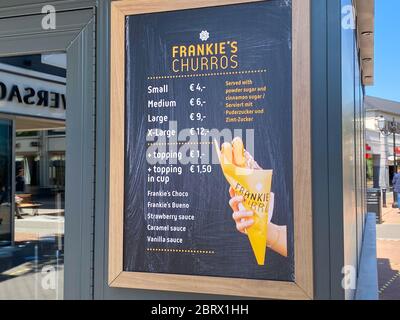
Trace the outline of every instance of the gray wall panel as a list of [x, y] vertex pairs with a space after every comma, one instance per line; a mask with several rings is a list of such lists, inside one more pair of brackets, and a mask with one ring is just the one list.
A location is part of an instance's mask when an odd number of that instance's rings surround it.
[[328, 106], [327, 95], [328, 89], [327, 82], [327, 0], [312, 1], [312, 28], [311, 32], [312, 46], [312, 88], [312, 176], [313, 210], [314, 268], [314, 290], [316, 299], [330, 299], [330, 265], [329, 212], [328, 208], [329, 200], [329, 179], [328, 172], [329, 160], [327, 151], [328, 127], [328, 117], [327, 110]]
[[[343, 208], [344, 230], [344, 240], [345, 244], [344, 251], [345, 266], [353, 266], [357, 269], [357, 223], [356, 192], [356, 161], [357, 157], [355, 151], [356, 140], [355, 139], [355, 100], [354, 77], [355, 69], [354, 52], [355, 44], [354, 31], [351, 29], [342, 29], [342, 126], [343, 178]], [[353, 295], [352, 290], [346, 290], [346, 298], [350, 299]], [[351, 0], [342, 0], [342, 6], [351, 4]]]
[[[354, 30], [350, 29], [342, 29], [342, 94], [343, 130], [342, 134], [343, 142], [343, 187], [344, 199], [343, 208], [344, 230], [344, 249], [345, 265], [353, 267], [358, 273], [362, 243], [364, 223], [364, 215], [363, 200], [365, 196], [365, 185], [362, 183], [365, 178], [365, 145], [363, 139], [363, 129], [364, 115], [360, 99], [360, 90], [361, 82], [356, 34]], [[354, 288], [346, 288], [346, 299], [353, 299], [355, 291]], [[342, 6], [349, 5], [353, 3], [349, 0], [342, 0]]]
[[48, 4], [53, 5], [58, 12], [62, 11], [66, 11], [79, 9], [92, 8], [96, 6], [96, 0], [2, 0], [0, 8], [0, 18], [5, 17], [16, 17], [26, 15], [41, 14], [43, 6]]
[[363, 238], [363, 222], [364, 216], [363, 201], [365, 186], [363, 183], [363, 179], [365, 176], [365, 156], [366, 150], [363, 138], [364, 130], [363, 132], [364, 121], [362, 108], [360, 95], [361, 77], [359, 59], [357, 46], [355, 46], [354, 54], [355, 66], [354, 82], [355, 82], [354, 88], [355, 92], [355, 115], [356, 119], [355, 123], [356, 143], [356, 191], [357, 199], [356, 197], [357, 209], [357, 254], [360, 258]]
[[328, 39], [327, 48], [327, 55], [328, 63], [327, 67], [328, 81], [328, 121], [327, 126], [328, 134], [328, 138], [325, 143], [328, 149], [329, 169], [328, 167], [329, 183], [329, 202], [328, 206], [330, 225], [329, 231], [330, 237], [330, 267], [331, 299], [344, 299], [344, 294], [341, 282], [343, 277], [342, 270], [344, 263], [343, 250], [344, 246], [343, 231], [343, 192], [342, 139], [342, 126], [341, 73], [341, 25], [337, 22], [341, 21], [341, 5], [340, 0], [327, 0], [327, 20], [328, 26], [327, 35]]
[[94, 211], [94, 173], [95, 169], [94, 162], [95, 140], [95, 98], [94, 37], [94, 18], [91, 21], [69, 47], [67, 51], [67, 63], [68, 67], [67, 78], [67, 99], [68, 103], [67, 114], [66, 142], [67, 146], [66, 163], [66, 195], [65, 250], [65, 299], [92, 299], [92, 270]]
[[107, 134], [109, 131], [109, 121], [106, 120], [109, 118], [109, 90], [104, 89], [109, 86], [109, 45], [110, 41], [109, 36], [109, 1], [100, 1], [97, 13], [97, 48], [96, 61], [97, 65], [102, 67], [98, 68], [96, 80], [97, 93], [96, 118], [96, 167], [95, 176], [96, 180], [95, 197], [95, 203], [96, 211], [95, 222], [94, 273], [94, 299], [103, 299], [106, 286], [104, 279], [107, 271], [104, 264], [106, 252], [106, 235], [107, 233], [105, 219], [108, 200], [104, 195], [108, 193], [107, 165], [109, 148], [109, 138]]
[[42, 17], [37, 15], [30, 16], [0, 19], [0, 41], [3, 37], [4, 40], [0, 49], [0, 55], [7, 56], [12, 56], [24, 54], [44, 53], [61, 51], [65, 51], [67, 45], [71, 43], [79, 34], [93, 15], [93, 9], [88, 10], [82, 10], [66, 13], [68, 12], [57, 14], [57, 29], [49, 31], [43, 30], [41, 26]]
[[42, 26], [42, 16], [40, 15], [25, 16], [12, 18], [6, 18], [0, 19], [0, 37], [6, 36], [13, 38], [22, 35], [31, 35], [45, 32], [49, 35], [56, 34], [61, 31], [75, 31], [76, 35], [80, 32], [87, 22], [93, 15], [93, 10], [76, 10], [73, 15], [69, 12], [61, 12], [56, 15], [56, 29], [45, 31]]

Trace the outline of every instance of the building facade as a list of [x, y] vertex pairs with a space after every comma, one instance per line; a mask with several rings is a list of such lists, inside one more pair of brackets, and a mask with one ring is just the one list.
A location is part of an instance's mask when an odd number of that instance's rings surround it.
[[58, 130], [36, 131], [27, 131], [17, 132], [16, 141], [16, 170], [24, 167], [26, 184], [29, 186], [29, 193], [39, 193], [41, 189], [56, 188], [63, 190], [65, 186], [65, 152], [66, 148], [65, 141], [65, 130]]
[[[365, 192], [366, 188], [365, 135], [365, 116], [364, 97], [365, 87], [374, 83], [374, 0], [335, 0], [205, 1], [200, 3], [187, 1], [35, 0], [3, 0], [0, 6], [0, 58], [21, 58], [9, 68], [19, 69], [18, 75], [30, 73], [31, 79], [28, 83], [3, 83], [0, 99], [1, 178], [4, 182], [2, 205], [4, 234], [23, 247], [13, 246], [8, 255], [0, 255], [0, 272], [5, 275], [23, 259], [36, 255], [36, 260], [27, 261], [35, 274], [44, 274], [34, 261], [43, 261], [42, 268], [50, 268], [56, 280], [53, 287], [43, 288], [37, 279], [24, 273], [18, 284], [40, 293], [40, 298], [59, 299], [158, 299], [230, 298], [229, 292], [223, 290], [233, 279], [221, 279], [223, 285], [215, 285], [213, 277], [185, 278], [167, 274], [177, 281], [166, 289], [157, 273], [152, 281], [143, 281], [140, 272], [134, 275], [122, 269], [122, 261], [112, 259], [116, 253], [121, 258], [124, 243], [109, 240], [116, 234], [121, 238], [131, 229], [118, 227], [110, 217], [127, 188], [115, 189], [113, 172], [120, 172], [123, 177], [126, 168], [115, 155], [115, 135], [121, 133], [120, 128], [129, 125], [133, 132], [142, 128], [134, 113], [129, 122], [122, 121], [116, 126], [115, 100], [146, 94], [139, 90], [115, 95], [125, 82], [116, 82], [118, 71], [125, 67], [124, 49], [116, 50], [116, 34], [110, 31], [125, 25], [118, 22], [125, 10], [133, 10], [143, 19], [154, 14], [173, 29], [175, 23], [184, 23], [186, 10], [208, 10], [217, 28], [223, 28], [216, 14], [222, 5], [237, 14], [235, 5], [242, 6], [249, 12], [258, 12], [258, 6], [272, 17], [282, 9], [287, 23], [276, 30], [268, 28], [272, 41], [263, 47], [276, 50], [274, 36], [284, 31], [292, 37], [278, 37], [287, 41], [283, 50], [287, 55], [276, 54], [277, 59], [289, 58], [289, 63], [280, 65], [289, 84], [293, 84], [290, 119], [297, 117], [298, 122], [284, 124], [296, 134], [285, 138], [294, 142], [285, 159], [294, 159], [292, 169], [285, 176], [295, 197], [287, 202], [289, 208], [294, 207], [296, 224], [288, 228], [293, 231], [293, 273], [283, 282], [284, 290], [274, 290], [276, 282], [252, 277], [244, 279], [247, 287], [242, 296], [253, 297], [260, 291], [263, 298], [306, 299], [348, 299], [377, 298], [376, 270], [364, 270], [374, 257], [373, 248], [363, 244], [371, 235], [371, 219], [366, 213]], [[23, 72], [24, 56], [66, 53], [66, 75], [55, 75], [48, 71], [35, 69], [33, 63]], [[26, 202], [32, 213], [18, 220], [15, 208], [22, 207], [15, 186], [22, 179], [32, 199]], [[237, 49], [231, 42], [218, 46], [217, 61], [224, 62], [227, 47], [234, 56]], [[48, 190], [54, 199], [51, 208], [45, 200], [35, 201], [32, 197], [42, 189]], [[3, 298], [18, 298], [9, 282], [0, 280]], [[190, 272], [208, 265], [197, 255], [205, 250], [186, 252], [197, 265]], [[195, 37], [201, 51], [201, 43], [213, 40], [207, 30], [199, 30]], [[169, 63], [151, 63], [145, 59], [135, 68], [165, 68]], [[268, 74], [263, 68], [234, 74], [255, 75], [257, 81], [265, 81], [259, 74]], [[36, 86], [46, 78], [38, 73], [47, 73], [55, 88]], [[188, 36], [171, 40], [166, 32], [166, 46], [188, 41]], [[44, 18], [49, 18], [56, 13], [56, 27], [43, 27]], [[203, 86], [184, 82], [187, 90], [203, 92]], [[288, 88], [274, 88], [281, 98], [289, 99]], [[168, 76], [150, 75], [142, 81], [169, 80]], [[187, 81], [195, 77], [191, 73], [172, 78]], [[188, 116], [192, 122], [206, 119], [192, 112]], [[160, 261], [164, 261], [165, 252], [149, 252]], [[239, 33], [241, 28], [233, 27], [219, 34]], [[131, 173], [141, 165], [138, 161], [130, 164]], [[52, 5], [53, 10], [42, 13], [43, 5]], [[192, 98], [192, 108], [205, 102]], [[140, 34], [132, 41], [145, 41], [149, 39]], [[182, 15], [179, 19], [169, 19], [170, 12]], [[185, 55], [185, 46], [171, 53]], [[168, 56], [152, 52], [154, 60]], [[258, 53], [251, 56], [265, 63], [263, 56]], [[241, 35], [239, 41], [251, 41], [251, 37]], [[194, 185], [200, 185], [205, 180], [200, 175]], [[175, 256], [176, 260], [180, 267], [186, 263]], [[140, 156], [147, 155], [147, 149], [138, 151]], [[143, 172], [138, 172], [130, 178], [142, 177]], [[150, 34], [164, 30], [150, 28]], [[282, 258], [272, 253], [271, 257], [277, 261]], [[172, 34], [181, 36], [179, 28]], [[282, 141], [277, 138], [274, 142], [279, 146]], [[144, 46], [131, 46], [132, 51]], [[257, 35], [266, 43], [265, 35]], [[65, 183], [65, 207], [63, 202]], [[268, 81], [277, 80], [271, 76]], [[39, 296], [24, 297], [34, 299]]]
[[376, 188], [384, 188], [389, 190], [392, 185], [392, 180], [395, 169], [395, 153], [397, 165], [400, 154], [399, 143], [400, 136], [398, 132], [393, 134], [383, 134], [379, 127], [379, 120], [382, 116], [387, 123], [393, 122], [400, 123], [400, 103], [375, 97], [365, 97], [366, 117], [366, 142], [370, 149], [368, 152], [371, 156], [368, 158], [367, 162], [369, 186]]

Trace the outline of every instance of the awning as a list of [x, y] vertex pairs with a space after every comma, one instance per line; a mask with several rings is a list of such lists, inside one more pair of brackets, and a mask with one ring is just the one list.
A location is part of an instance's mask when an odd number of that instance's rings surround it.
[[358, 43], [360, 51], [360, 55], [362, 72], [362, 76], [363, 84], [367, 86], [374, 84], [374, 29], [375, 0], [355, 0], [356, 11], [357, 21]]

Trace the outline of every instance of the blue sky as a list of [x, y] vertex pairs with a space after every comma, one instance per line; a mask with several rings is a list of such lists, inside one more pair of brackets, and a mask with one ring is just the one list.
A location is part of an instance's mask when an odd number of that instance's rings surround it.
[[400, 102], [400, 0], [375, 0], [375, 83], [373, 87], [367, 87], [367, 95], [383, 98]]

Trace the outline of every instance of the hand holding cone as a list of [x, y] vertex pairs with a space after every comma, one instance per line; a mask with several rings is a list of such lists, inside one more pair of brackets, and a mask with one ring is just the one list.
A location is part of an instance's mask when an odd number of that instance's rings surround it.
[[217, 150], [223, 172], [234, 193], [238, 196], [243, 197], [243, 201], [239, 204], [246, 210], [254, 213], [253, 217], [254, 223], [246, 229], [254, 254], [259, 265], [265, 265], [265, 254], [267, 243], [267, 236], [268, 214], [270, 198], [270, 192], [272, 176], [272, 170], [262, 170], [253, 158], [244, 148], [243, 142], [241, 138], [236, 138], [230, 143], [224, 143], [221, 148], [221, 151]]

